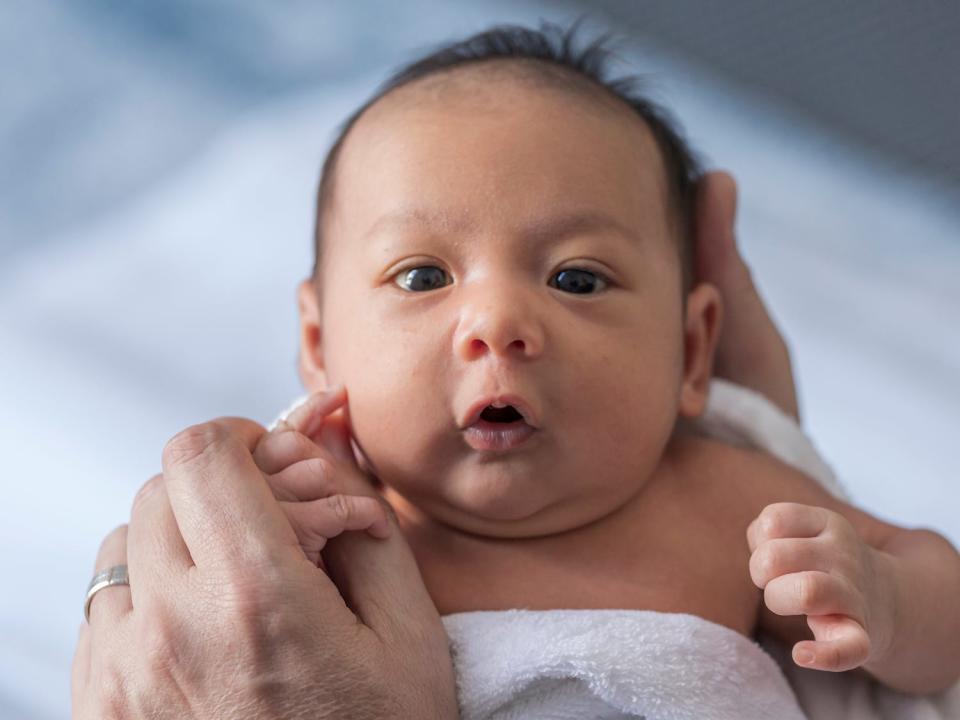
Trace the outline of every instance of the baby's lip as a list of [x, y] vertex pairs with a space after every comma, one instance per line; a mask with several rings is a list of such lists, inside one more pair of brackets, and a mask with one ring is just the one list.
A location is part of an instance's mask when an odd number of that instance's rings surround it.
[[512, 405], [520, 414], [526, 423], [536, 429], [540, 427], [537, 416], [528, 402], [517, 394], [499, 394], [491, 396], [482, 397], [471, 404], [468, 410], [462, 417], [459, 429], [464, 430], [479, 421], [481, 413], [489, 406], [495, 404], [501, 406]]

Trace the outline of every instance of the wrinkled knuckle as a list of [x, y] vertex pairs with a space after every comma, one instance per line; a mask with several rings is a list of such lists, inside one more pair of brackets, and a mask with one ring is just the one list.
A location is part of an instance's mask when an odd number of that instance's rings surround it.
[[173, 624], [162, 611], [155, 610], [143, 618], [137, 627], [138, 645], [140, 649], [141, 659], [149, 676], [163, 676], [169, 674], [177, 659], [177, 644], [178, 640]]
[[797, 581], [797, 596], [802, 610], [806, 613], [814, 610], [822, 597], [823, 593], [823, 585], [818, 576], [809, 574], [801, 574]]
[[95, 687], [95, 702], [97, 706], [97, 718], [127, 718], [126, 688], [127, 684], [125, 676], [118, 666], [112, 663], [101, 666]]
[[114, 547], [118, 544], [125, 544], [128, 530], [128, 524], [122, 524], [117, 526], [107, 534], [101, 542], [98, 555], [103, 556], [106, 552]]
[[769, 579], [777, 576], [778, 560], [773, 550], [768, 546], [759, 550], [755, 555], [755, 566], [760, 577]]
[[270, 562], [265, 561], [228, 569], [223, 573], [219, 590], [216, 594], [223, 606], [224, 613], [230, 620], [245, 623], [263, 615], [276, 599], [270, 589], [284, 587], [279, 572], [275, 570]]
[[862, 586], [866, 580], [866, 568], [862, 557], [846, 550], [839, 549], [831, 553], [835, 558], [835, 571], [839, 573], [841, 577], [855, 580], [856, 586]]
[[299, 457], [304, 458], [308, 458], [316, 456], [322, 452], [319, 445], [301, 432], [295, 430], [290, 433], [296, 446], [296, 451]]
[[108, 542], [112, 542], [125, 540], [128, 532], [128, 524], [124, 523], [117, 526], [112, 529], [105, 538], [103, 543], [105, 546]]
[[342, 494], [337, 494], [331, 496], [328, 500], [329, 506], [336, 519], [340, 522], [346, 524], [352, 515], [352, 505], [346, 495]]
[[783, 503], [776, 503], [768, 506], [764, 509], [760, 524], [765, 534], [770, 535], [781, 533], [785, 527], [789, 518], [790, 510], [789, 504]]
[[[224, 654], [242, 659], [245, 664], [258, 663], [256, 659], [276, 646], [277, 637], [290, 637], [295, 630], [289, 626], [289, 614], [283, 612], [283, 598], [264, 584], [248, 582], [233, 584], [218, 596], [218, 602], [222, 604], [218, 617], [218, 627], [222, 629], [220, 636]], [[273, 585], [278, 588], [283, 586]]]
[[329, 482], [336, 476], [334, 460], [326, 454], [319, 454], [304, 461], [310, 473]]
[[222, 440], [227, 434], [227, 430], [221, 425], [214, 421], [191, 426], [177, 433], [166, 444], [163, 451], [163, 463], [171, 465], [184, 465], [189, 464], [204, 456], [215, 443]]

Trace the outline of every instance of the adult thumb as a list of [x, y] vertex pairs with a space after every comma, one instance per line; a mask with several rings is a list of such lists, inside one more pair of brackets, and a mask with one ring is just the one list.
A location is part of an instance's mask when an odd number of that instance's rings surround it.
[[712, 283], [721, 289], [730, 282], [730, 272], [740, 264], [735, 239], [735, 221], [737, 209], [737, 189], [735, 179], [726, 171], [711, 171], [704, 174], [698, 182], [696, 198], [695, 230], [696, 260], [695, 270], [698, 281]]

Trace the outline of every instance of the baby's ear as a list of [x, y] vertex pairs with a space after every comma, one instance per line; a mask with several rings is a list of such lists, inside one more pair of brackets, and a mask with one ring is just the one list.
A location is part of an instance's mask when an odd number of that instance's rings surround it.
[[298, 299], [300, 332], [299, 371], [303, 385], [309, 392], [328, 388], [322, 349], [322, 338], [321, 315], [316, 289], [310, 277], [299, 284], [298, 289]]
[[722, 300], [716, 287], [708, 283], [701, 283], [688, 294], [686, 312], [684, 334], [684, 371], [680, 395], [679, 412], [683, 417], [694, 418], [700, 415], [705, 408], [713, 369], [714, 357], [722, 322]]

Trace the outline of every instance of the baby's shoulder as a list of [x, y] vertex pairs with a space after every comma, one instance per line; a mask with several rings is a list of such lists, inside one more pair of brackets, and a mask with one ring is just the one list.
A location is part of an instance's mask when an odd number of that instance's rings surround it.
[[767, 504], [784, 501], [802, 502], [810, 504], [830, 503], [835, 498], [815, 480], [771, 455], [756, 450], [733, 446], [716, 440], [695, 435], [688, 435], [673, 440], [665, 455], [679, 486], [688, 492], [711, 496], [716, 495], [734, 499], [757, 514]]
[[741, 515], [732, 509], [734, 505], [748, 517], [748, 522], [758, 515], [767, 505], [780, 502], [791, 502], [827, 508], [841, 514], [849, 520], [869, 544], [875, 546], [891, 533], [901, 529], [876, 518], [835, 496], [812, 477], [764, 452], [737, 447], [699, 436], [688, 436], [678, 441], [669, 454], [669, 461], [673, 466], [679, 484], [687, 493], [697, 493], [730, 510], [731, 514]]
[[715, 440], [694, 435], [673, 438], [663, 454], [661, 465], [663, 485], [685, 505], [700, 510], [707, 515], [722, 519], [733, 526], [743, 526], [759, 513], [772, 488], [781, 481], [774, 466], [759, 453], [732, 446]]

